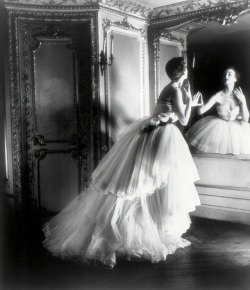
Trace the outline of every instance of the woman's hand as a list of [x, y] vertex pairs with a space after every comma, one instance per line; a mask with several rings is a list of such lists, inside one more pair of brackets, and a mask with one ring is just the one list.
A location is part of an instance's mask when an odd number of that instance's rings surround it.
[[183, 85], [183, 89], [186, 99], [190, 100], [188, 101], [192, 100], [192, 97], [190, 88], [190, 84], [188, 80], [184, 81]]
[[244, 94], [243, 93], [241, 88], [239, 87], [240, 88], [236, 88], [234, 91], [234, 93], [240, 105], [242, 105], [246, 104], [246, 99]]
[[[198, 92], [193, 96], [192, 103], [192, 107], [199, 106], [204, 106], [202, 95], [200, 92]], [[199, 101], [200, 99], [200, 103]]]
[[240, 109], [241, 120], [245, 122], [248, 122], [249, 120], [249, 109], [248, 111], [245, 95], [243, 93], [241, 88], [239, 86], [239, 88], [234, 90], [234, 93], [239, 103]]

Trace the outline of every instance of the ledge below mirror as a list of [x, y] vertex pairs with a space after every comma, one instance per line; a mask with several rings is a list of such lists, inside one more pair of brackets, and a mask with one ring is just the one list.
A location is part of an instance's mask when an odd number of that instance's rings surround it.
[[250, 168], [249, 155], [232, 155], [210, 154], [195, 154], [193, 157], [201, 179], [195, 183], [201, 200], [201, 206], [191, 215], [208, 218], [242, 223], [245, 224], [250, 224]]

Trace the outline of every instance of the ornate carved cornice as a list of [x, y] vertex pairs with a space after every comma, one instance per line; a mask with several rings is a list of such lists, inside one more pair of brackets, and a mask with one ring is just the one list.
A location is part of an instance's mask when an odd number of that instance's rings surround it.
[[240, 6], [232, 5], [227, 5], [222, 7], [218, 10], [214, 12], [209, 12], [209, 11], [203, 14], [202, 15], [198, 20], [199, 22], [203, 22], [216, 21], [222, 24], [223, 25], [230, 25], [234, 23], [237, 23], [237, 19], [243, 14], [248, 11], [250, 7], [250, 3], [246, 1], [245, 5]]
[[71, 5], [69, 6], [76, 5], [89, 5], [96, 4], [100, 1], [98, 0], [5, 0], [6, 3], [17, 3], [22, 4], [41, 5], [51, 5], [62, 6], [66, 6]]
[[231, 0], [227, 1], [223, 0], [200, 0], [196, 1], [188, 0], [190, 1], [181, 2], [174, 5], [170, 5], [154, 9], [149, 15], [150, 23], [153, 24], [162, 23], [179, 19], [191, 18], [195, 21], [217, 21], [222, 24], [231, 24], [235, 22], [240, 16], [250, 9], [250, 4], [249, 0], [245, 0], [239, 1]]
[[241, 5], [245, 3], [247, 1], [241, 0], [243, 1], [229, 0], [189, 0], [181, 2], [175, 4], [163, 6], [163, 7], [154, 8], [152, 12], [150, 14], [150, 18], [152, 19], [156, 19], [177, 15], [184, 14], [192, 12], [196, 12], [206, 9], [204, 10], [209, 9], [215, 11], [221, 6], [226, 5], [224, 4], [231, 5], [235, 4], [237, 5]]
[[183, 1], [178, 3], [155, 8], [154, 9], [148, 6], [144, 5], [132, 0], [51, 0], [5, 0], [6, 8], [25, 9], [53, 10], [72, 11], [94, 11], [104, 10], [117, 13], [121, 15], [127, 15], [143, 19], [150, 22], [148, 23], [155, 24], [190, 17], [194, 20], [197, 18], [197, 21], [210, 21], [212, 20], [217, 21], [222, 24], [232, 24], [246, 11], [250, 8], [249, 0], [243, 0], [239, 1], [233, 0], [191, 0]]
[[152, 8], [149, 7], [145, 5], [140, 4], [134, 1], [128, 0], [121, 1], [119, 0], [100, 0], [101, 5], [115, 9], [123, 12], [141, 17], [147, 19], [150, 13], [152, 12]]
[[146, 31], [143, 29], [139, 29], [133, 26], [132, 24], [128, 23], [128, 20], [126, 16], [122, 21], [112, 22], [110, 20], [106, 19], [103, 20], [103, 24], [102, 25], [105, 32], [111, 28], [109, 27], [115, 27], [120, 28], [124, 30], [127, 30], [135, 32], [140, 33], [141, 37], [145, 39], [146, 37]]

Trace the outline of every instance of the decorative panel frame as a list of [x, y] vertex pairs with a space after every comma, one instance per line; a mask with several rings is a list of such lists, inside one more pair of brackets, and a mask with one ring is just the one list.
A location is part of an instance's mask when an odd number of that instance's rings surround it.
[[[110, 47], [107, 46], [108, 41], [112, 37], [113, 33], [117, 33], [123, 35], [124, 35], [138, 39], [140, 46], [140, 81], [140, 117], [146, 116], [149, 112], [149, 106], [147, 98], [146, 85], [146, 31], [143, 29], [134, 27], [133, 25], [129, 23], [127, 18], [125, 17], [122, 21], [112, 22], [110, 20], [106, 19], [103, 20], [104, 42], [106, 45], [105, 48], [107, 52], [110, 51]], [[110, 123], [110, 112], [111, 114], [110, 106], [110, 75], [109, 71], [106, 66], [104, 71], [105, 89], [105, 125]], [[110, 138], [111, 134], [111, 128], [106, 125], [106, 144], [108, 150], [111, 146]]]
[[[86, 114], [91, 113], [89, 124], [84, 130], [82, 138], [82, 145], [85, 151], [90, 146], [86, 143], [90, 130], [94, 150], [93, 154], [94, 164], [98, 163], [101, 155], [100, 140], [100, 110], [98, 85], [99, 72], [98, 68], [97, 45], [97, 14], [92, 12], [80, 13], [70, 13], [56, 12], [52, 11], [48, 12], [34, 11], [36, 12], [9, 10], [9, 54], [10, 76], [11, 118], [13, 161], [13, 180], [14, 202], [15, 210], [18, 211], [24, 209], [27, 201], [32, 195], [34, 184], [33, 170], [35, 165], [32, 152], [34, 128], [32, 126], [31, 118], [33, 113], [32, 108], [32, 88], [31, 65], [28, 56], [30, 48], [36, 45], [28, 35], [29, 26], [24, 26], [22, 36], [18, 37], [18, 27], [22, 21], [51, 22], [55, 23], [55, 29], [51, 30], [45, 25], [42, 29], [37, 26], [36, 28], [39, 35], [44, 36], [65, 37], [67, 31], [62, 32], [61, 30], [56, 28], [57, 21], [66, 21], [74, 23], [89, 23], [90, 29], [91, 60], [90, 61], [91, 102], [86, 108]], [[80, 161], [83, 163], [83, 172], [89, 172], [87, 161], [86, 151]], [[42, 149], [38, 152], [35, 152], [35, 157], [41, 160], [40, 155], [45, 153], [47, 149]], [[37, 142], [41, 145], [46, 144], [46, 140], [38, 137]], [[20, 56], [21, 52], [24, 62], [20, 68]], [[80, 149], [76, 147], [73, 151], [73, 154], [80, 155], [76, 151]], [[87, 181], [87, 175], [82, 177], [83, 183]], [[24, 49], [20, 51], [20, 40], [22, 42]], [[75, 141], [75, 136], [72, 141], [73, 145]], [[83, 120], [84, 114], [81, 118]]]
[[159, 57], [160, 52], [160, 48], [161, 44], [172, 46], [176, 47], [179, 52], [180, 57], [182, 54], [185, 58], [185, 50], [184, 52], [185, 45], [184, 41], [182, 38], [178, 38], [171, 33], [170, 31], [164, 30], [160, 30], [158, 31], [154, 31], [153, 34], [153, 39], [154, 59], [154, 100], [156, 104], [159, 95], [160, 77], [160, 55]]
[[[37, 42], [36, 46], [32, 49], [33, 51], [33, 55], [34, 77], [34, 98], [33, 102], [35, 103], [37, 98], [37, 94], [35, 89], [37, 80], [36, 75], [37, 70], [36, 67], [38, 67], [36, 55], [40, 50], [42, 45], [54, 46], [59, 44], [67, 46], [68, 49], [70, 49], [73, 55], [73, 67], [74, 75], [75, 79], [78, 79], [77, 58], [77, 53], [75, 49], [75, 45], [73, 41], [72, 37], [68, 36], [52, 37], [44, 36], [36, 37]], [[36, 112], [36, 108], [33, 113], [34, 115], [34, 127], [35, 143], [43, 146], [49, 143], [58, 143], [71, 142], [75, 143], [74, 141], [76, 134], [72, 135], [71, 138], [64, 140], [59, 138], [55, 139], [45, 139], [44, 135], [39, 134], [38, 125], [37, 110]], [[78, 110], [79, 94], [75, 83], [73, 88], [74, 102], [74, 113], [76, 118], [78, 130], [79, 130], [80, 118]], [[84, 73], [81, 73], [82, 77], [84, 77]]]

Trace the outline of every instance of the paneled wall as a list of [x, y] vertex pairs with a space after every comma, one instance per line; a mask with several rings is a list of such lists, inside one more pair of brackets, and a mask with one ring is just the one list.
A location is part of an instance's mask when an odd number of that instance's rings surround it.
[[194, 156], [194, 160], [200, 176], [200, 180], [196, 184], [197, 189], [200, 197], [202, 206], [197, 208], [197, 209], [193, 214], [197, 216], [243, 223], [246, 224], [250, 224], [250, 167], [249, 156], [233, 156], [227, 155], [218, 157], [216, 154], [202, 154]]
[[91, 173], [100, 155], [98, 88], [98, 64], [95, 64], [97, 49], [96, 33], [97, 29], [97, 20], [94, 13], [75, 13], [45, 12], [41, 13], [34, 11], [22, 11], [9, 11], [9, 47], [10, 93], [6, 92], [7, 111], [11, 118], [6, 118], [6, 128], [11, 137], [8, 143], [8, 147], [12, 152], [13, 160], [7, 164], [13, 166], [13, 170], [9, 166], [9, 172], [13, 172], [13, 178], [9, 178], [14, 191], [10, 191], [9, 198], [13, 198], [16, 211], [29, 209], [41, 210], [45, 212], [56, 212], [60, 210], [89, 184]]
[[120, 16], [102, 12], [99, 18], [99, 37], [100, 35], [99, 51], [103, 51], [107, 54], [108, 62], [112, 51], [114, 59], [111, 66], [106, 66], [103, 75], [100, 75], [100, 98], [102, 117], [102, 141], [103, 155], [117, 139], [118, 135], [132, 122], [149, 114], [148, 83], [148, 61], [147, 38], [147, 23], [143, 20], [139, 21], [129, 17], [125, 18]]

